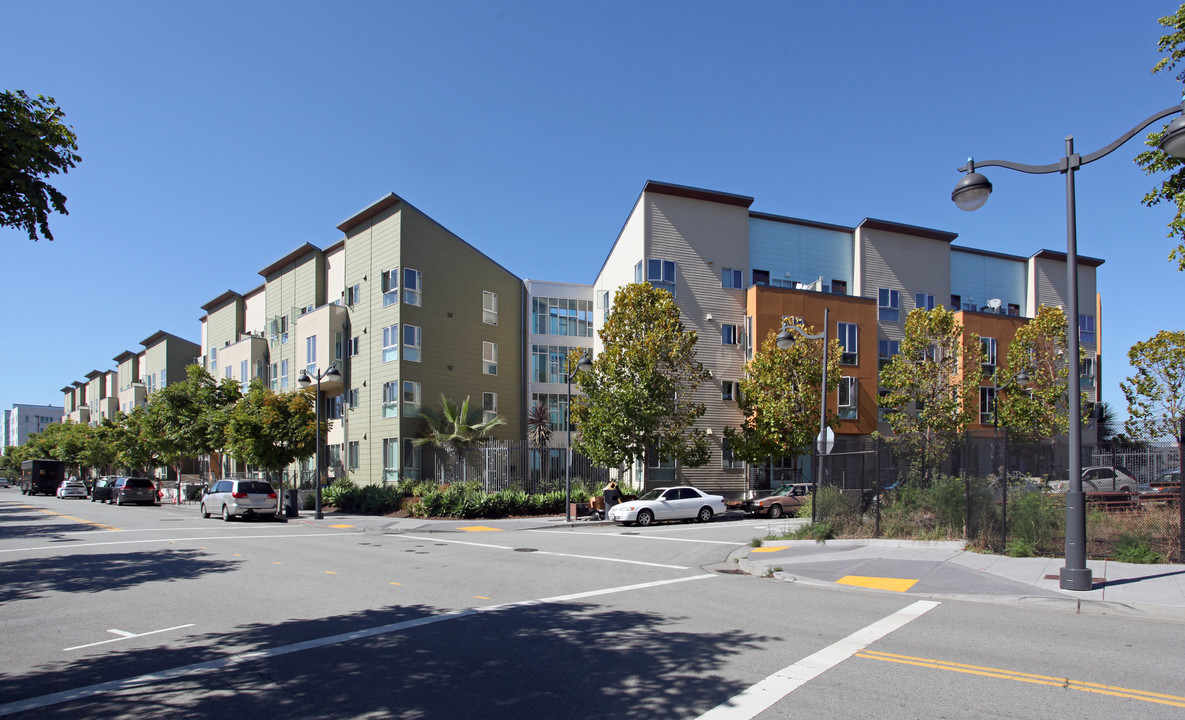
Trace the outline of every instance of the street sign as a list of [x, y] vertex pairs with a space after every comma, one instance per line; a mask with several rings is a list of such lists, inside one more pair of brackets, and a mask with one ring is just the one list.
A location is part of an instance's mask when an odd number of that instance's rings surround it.
[[833, 449], [835, 440], [832, 428], [826, 428], [825, 435], [822, 431], [817, 435], [816, 440], [817, 449], [820, 454], [829, 454]]

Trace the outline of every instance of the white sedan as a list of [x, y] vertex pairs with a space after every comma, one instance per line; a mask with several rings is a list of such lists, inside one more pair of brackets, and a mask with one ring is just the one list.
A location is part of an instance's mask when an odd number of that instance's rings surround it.
[[628, 525], [634, 523], [642, 526], [648, 526], [659, 521], [695, 519], [700, 522], [708, 522], [716, 515], [726, 512], [723, 496], [707, 494], [691, 486], [674, 487], [653, 489], [636, 500], [622, 502], [609, 510], [608, 520]]
[[71, 498], [86, 499], [88, 495], [87, 488], [83, 482], [76, 480], [66, 480], [59, 485], [56, 491], [56, 495], [58, 499]]

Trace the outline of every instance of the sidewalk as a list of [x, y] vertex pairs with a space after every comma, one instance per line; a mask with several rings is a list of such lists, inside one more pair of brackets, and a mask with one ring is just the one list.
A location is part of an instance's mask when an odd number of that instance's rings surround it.
[[1087, 563], [1094, 577], [1093, 589], [1086, 591], [1061, 590], [1059, 572], [1065, 563], [1062, 558], [1017, 558], [964, 551], [962, 542], [927, 542], [867, 539], [863, 540], [797, 541], [775, 541], [758, 548], [746, 547], [732, 553], [742, 570], [755, 575], [829, 586], [963, 599], [1019, 602], [1111, 614], [1144, 615], [1185, 621], [1185, 565], [1174, 564], [1158, 565], [1131, 564], [1105, 560], [1091, 560]]

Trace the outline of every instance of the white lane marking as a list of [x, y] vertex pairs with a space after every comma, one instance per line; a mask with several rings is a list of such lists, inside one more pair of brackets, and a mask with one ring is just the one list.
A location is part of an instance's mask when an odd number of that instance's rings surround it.
[[89, 547], [138, 544], [205, 541], [214, 540], [263, 539], [278, 539], [300, 537], [327, 537], [353, 535], [358, 533], [298, 533], [294, 534], [219, 536], [197, 537], [181, 537], [140, 540], [82, 543], [64, 545], [42, 546], [7, 549], [0, 549], [0, 553], [10, 553], [27, 551], [73, 549]]
[[620, 532], [610, 533], [601, 533], [582, 531], [544, 530], [530, 530], [527, 532], [550, 534], [579, 535], [586, 535], [602, 537], [610, 537], [630, 539], [659, 540], [675, 542], [683, 542], [704, 544], [741, 545], [747, 544], [748, 541], [730, 541], [702, 540], [686, 538], [678, 538], [653, 535], [629, 535]]
[[59, 692], [0, 705], [0, 717], [103, 694], [141, 687], [204, 670], [217, 669], [253, 660], [266, 659], [384, 634], [388, 634], [455, 619], [516, 608], [563, 602], [597, 596], [645, 589], [684, 582], [714, 578], [714, 574], [703, 574], [688, 577], [623, 586], [532, 600], [460, 610], [327, 637], [264, 650], [253, 651], [157, 672]]
[[[529, 554], [582, 559], [637, 565], [670, 569], [686, 570], [690, 567], [631, 560], [621, 559], [598, 556], [593, 556], [537, 550]], [[391, 537], [403, 538], [438, 543], [456, 544], [493, 549], [514, 551], [516, 547], [466, 541], [452, 540], [435, 537], [424, 537], [401, 534], [387, 534]]]
[[65, 648], [62, 651], [69, 651], [122, 641], [128, 639], [142, 637], [185, 628], [193, 627], [193, 623], [184, 625], [137, 634], [131, 633], [116, 629], [109, 629], [108, 632], [122, 636], [117, 638], [76, 646]]
[[[63, 532], [57, 534], [64, 535], [96, 535], [102, 533], [118, 533], [122, 534], [126, 533], [143, 532], [160, 532], [163, 528], [143, 528], [139, 529], [107, 530], [90, 530]], [[210, 530], [209, 526], [195, 526], [193, 527], [168, 527], [166, 531], [171, 532], [193, 530]]]
[[870, 644], [901, 627], [937, 606], [939, 602], [927, 601], [918, 601], [775, 673], [700, 716], [700, 720], [750, 720], [770, 707], [800, 686], [850, 657]]

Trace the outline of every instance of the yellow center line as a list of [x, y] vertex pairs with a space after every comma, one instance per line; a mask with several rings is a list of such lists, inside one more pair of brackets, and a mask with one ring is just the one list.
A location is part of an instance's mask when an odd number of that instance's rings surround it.
[[1045, 685], [1101, 694], [1178, 707], [1185, 707], [1185, 697], [1112, 686], [1096, 683], [1072, 680], [1068, 678], [1042, 675], [933, 659], [901, 655], [869, 650], [863, 650], [855, 654], [856, 657], [969, 674], [1041, 685]]
[[120, 531], [120, 529], [103, 524], [67, 515], [43, 508], [16, 503], [20, 507], [71, 520], [80, 523], [111, 531]]

